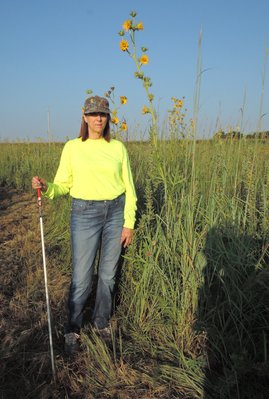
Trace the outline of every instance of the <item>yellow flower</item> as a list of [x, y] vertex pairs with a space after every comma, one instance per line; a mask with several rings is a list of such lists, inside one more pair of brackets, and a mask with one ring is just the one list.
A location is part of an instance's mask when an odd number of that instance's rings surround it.
[[142, 64], [146, 64], [144, 65], [148, 64], [149, 60], [148, 56], [145, 54], [144, 54], [140, 57], [139, 62]]
[[112, 123], [116, 125], [118, 124], [119, 120], [117, 117], [113, 117], [111, 120]]
[[122, 26], [122, 27], [126, 32], [129, 31], [129, 30], [131, 26], [131, 21], [130, 20], [126, 20], [126, 22], [125, 20]]
[[143, 24], [142, 22], [139, 22], [136, 27], [138, 30], [143, 30], [144, 29]]
[[117, 109], [114, 109], [111, 111], [112, 117], [116, 117], [117, 115]]
[[121, 130], [126, 131], [127, 131], [127, 123], [123, 121], [121, 124], [121, 128], [120, 126]]
[[129, 46], [129, 44], [127, 40], [121, 40], [120, 45], [120, 49], [123, 51], [127, 51]]
[[150, 111], [148, 107], [144, 106], [143, 105], [142, 112], [144, 114], [150, 113]]
[[125, 105], [127, 102], [127, 97], [125, 96], [120, 96], [120, 98], [121, 104]]
[[177, 101], [176, 99], [175, 106], [175, 107], [180, 108], [182, 108], [183, 104], [183, 101], [179, 99]]

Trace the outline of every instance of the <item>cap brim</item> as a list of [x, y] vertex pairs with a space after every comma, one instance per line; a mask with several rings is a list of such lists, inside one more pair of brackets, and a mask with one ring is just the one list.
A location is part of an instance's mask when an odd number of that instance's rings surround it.
[[97, 108], [95, 109], [91, 109], [90, 111], [84, 110], [84, 114], [86, 114], [84, 115], [98, 112], [103, 113], [110, 114], [111, 112], [110, 110]]

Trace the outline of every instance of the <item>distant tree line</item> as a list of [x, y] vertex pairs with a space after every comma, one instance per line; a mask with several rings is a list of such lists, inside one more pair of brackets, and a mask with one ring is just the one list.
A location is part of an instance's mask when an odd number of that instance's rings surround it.
[[234, 131], [224, 132], [223, 130], [219, 130], [213, 135], [213, 139], [239, 139], [243, 138], [252, 139], [268, 139], [269, 137], [269, 131], [265, 131], [249, 133], [245, 134], [240, 132], [241, 131]]

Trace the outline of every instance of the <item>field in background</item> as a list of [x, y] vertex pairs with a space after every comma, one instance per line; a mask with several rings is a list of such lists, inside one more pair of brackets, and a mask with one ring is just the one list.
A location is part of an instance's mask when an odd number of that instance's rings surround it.
[[[269, 390], [268, 356], [269, 326], [269, 285], [268, 232], [269, 210], [269, 145], [267, 141], [240, 139], [194, 141], [173, 139], [169, 141], [158, 141], [156, 146], [143, 142], [126, 143], [130, 157], [138, 198], [138, 218], [134, 243], [124, 255], [118, 282], [113, 320], [114, 332], [111, 342], [107, 345], [97, 337], [89, 335], [89, 327], [85, 326], [83, 336], [84, 351], [70, 362], [64, 358], [62, 351], [62, 329], [65, 318], [65, 297], [69, 283], [71, 258], [69, 244], [69, 199], [44, 200], [44, 221], [56, 352], [57, 384], [51, 385], [50, 365], [44, 291], [42, 284], [41, 248], [38, 239], [39, 217], [33, 194], [29, 194], [31, 205], [23, 204], [22, 212], [30, 212], [29, 230], [16, 241], [16, 250], [12, 248], [10, 256], [16, 256], [16, 265], [24, 264], [23, 274], [12, 271], [12, 281], [19, 286], [9, 301], [2, 341], [1, 358], [5, 359], [5, 366], [0, 374], [3, 398], [17, 397], [38, 398], [48, 389], [53, 389], [55, 398], [181, 398], [188, 399], [267, 398]], [[0, 186], [31, 193], [31, 177], [36, 174], [51, 180], [56, 172], [63, 144], [55, 143], [21, 143], [16, 144], [2, 143], [0, 147]], [[2, 261], [12, 270], [12, 263], [8, 257]], [[17, 253], [20, 241], [24, 246], [24, 252]], [[11, 369], [13, 378], [6, 378]], [[18, 386], [23, 396], [17, 394]]]

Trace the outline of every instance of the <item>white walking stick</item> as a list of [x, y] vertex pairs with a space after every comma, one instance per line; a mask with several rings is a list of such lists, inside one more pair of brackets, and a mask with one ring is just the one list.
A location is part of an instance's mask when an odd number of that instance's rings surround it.
[[45, 290], [46, 296], [47, 312], [48, 320], [49, 338], [50, 348], [51, 364], [54, 381], [56, 376], [55, 365], [53, 349], [52, 333], [51, 322], [51, 316], [50, 311], [49, 296], [48, 292], [47, 273], [46, 266], [45, 249], [44, 238], [43, 225], [42, 210], [41, 191], [39, 187], [37, 190], [38, 203], [40, 212], [40, 224], [41, 238], [42, 246], [43, 266], [44, 274]]

